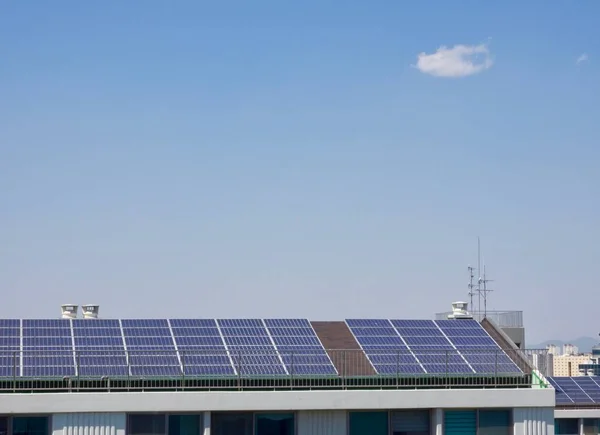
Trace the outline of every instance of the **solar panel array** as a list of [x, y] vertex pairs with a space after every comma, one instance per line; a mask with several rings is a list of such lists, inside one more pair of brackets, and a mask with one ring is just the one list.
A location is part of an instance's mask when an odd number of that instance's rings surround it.
[[600, 377], [592, 377], [583, 376], [579, 377], [549, 377], [548, 380], [555, 390], [556, 405], [591, 405], [600, 404]]
[[523, 374], [517, 366], [489, 335], [476, 320], [397, 320], [375, 319], [347, 319], [346, 323], [354, 335], [357, 341], [379, 374], [444, 374], [448, 373], [459, 374]]
[[125, 319], [72, 319], [40, 319], [32, 320], [0, 319], [0, 377], [22, 376], [27, 377], [117, 377], [122, 376], [149, 377], [208, 376], [239, 376], [335, 375], [337, 372], [308, 320], [304, 319]]

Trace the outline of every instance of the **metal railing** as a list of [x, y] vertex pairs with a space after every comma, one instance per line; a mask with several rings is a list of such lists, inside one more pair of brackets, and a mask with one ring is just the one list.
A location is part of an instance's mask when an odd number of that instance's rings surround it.
[[87, 350], [83, 351], [61, 350], [0, 352], [0, 392], [38, 391], [42, 390], [61, 391], [211, 390], [282, 389], [425, 388], [472, 388], [531, 387], [531, 370], [536, 367], [543, 375], [547, 372], [544, 363], [546, 350], [503, 350], [461, 349], [460, 353], [453, 349], [401, 350], [383, 347], [365, 352], [361, 350], [328, 350], [326, 354], [307, 351], [288, 352], [229, 350], [171, 350]]
[[[509, 327], [522, 328], [524, 324], [523, 321], [523, 311], [489, 311], [485, 312], [477, 311], [469, 311], [469, 314], [473, 316], [474, 319], [480, 322], [485, 318], [488, 318], [500, 327]], [[448, 319], [448, 315], [453, 314], [452, 310], [447, 312], [436, 313], [435, 318], [437, 320], [443, 320]]]

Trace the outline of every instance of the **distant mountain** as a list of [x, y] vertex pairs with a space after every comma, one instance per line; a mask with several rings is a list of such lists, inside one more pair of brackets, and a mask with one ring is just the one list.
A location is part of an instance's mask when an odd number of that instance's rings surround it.
[[539, 344], [527, 347], [534, 349], [545, 349], [548, 345], [553, 344], [562, 349], [563, 344], [571, 344], [578, 347], [579, 351], [582, 353], [587, 353], [591, 352], [592, 347], [596, 345], [600, 342], [600, 338], [585, 337], [581, 337], [573, 340], [564, 341], [560, 340], [549, 340]]

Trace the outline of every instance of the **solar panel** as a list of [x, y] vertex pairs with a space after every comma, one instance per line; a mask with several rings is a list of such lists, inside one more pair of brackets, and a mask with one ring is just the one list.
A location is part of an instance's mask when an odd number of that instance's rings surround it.
[[[600, 379], [591, 377], [572, 377], [573, 381], [583, 390], [590, 399], [596, 403], [600, 403], [600, 384], [599, 386]], [[598, 382], [595, 380], [598, 379]]]
[[118, 319], [72, 319], [71, 321], [74, 329], [82, 328], [86, 329], [103, 328], [110, 328], [108, 329], [120, 328], [120, 323]]
[[186, 376], [232, 376], [236, 374], [219, 329], [214, 319], [171, 319], [169, 321], [181, 360], [183, 372]]
[[396, 330], [388, 320], [376, 319], [347, 319], [346, 323], [373, 366], [376, 371], [380, 374], [386, 375], [411, 374], [421, 374], [425, 373], [425, 369], [406, 346]]
[[346, 324], [351, 328], [358, 328], [362, 327], [367, 328], [376, 327], [389, 328], [390, 324], [388, 320], [382, 319], [347, 319]]
[[81, 377], [124, 377], [130, 375], [129, 368], [119, 321], [112, 319], [78, 319], [73, 321], [73, 337], [75, 345], [77, 374]]
[[264, 322], [267, 328], [271, 329], [280, 327], [283, 328], [304, 328], [313, 329], [308, 319], [264, 319]]
[[169, 322], [172, 328], [187, 328], [185, 327], [194, 328], [216, 328], [217, 324], [215, 319], [170, 319]]
[[75, 376], [75, 356], [71, 331], [71, 324], [69, 319], [23, 319], [22, 324], [22, 345], [23, 349], [22, 364], [22, 374], [26, 377], [56, 377]]
[[181, 376], [182, 372], [181, 363], [175, 345], [174, 339], [171, 333], [169, 322], [165, 319], [123, 319], [121, 323], [127, 352], [130, 371], [132, 376], [146, 376], [153, 377], [160, 376], [164, 377]]
[[[554, 377], [551, 382], [560, 392], [566, 396], [566, 398], [570, 399], [570, 403], [579, 404], [593, 404], [594, 400], [587, 394], [582, 387], [575, 382], [575, 378], [569, 377]], [[567, 401], [566, 400], [563, 395], [563, 401]]]
[[[53, 319], [0, 319], [0, 376], [60, 377], [69, 376], [93, 377], [112, 376], [156, 377], [201, 376], [299, 376], [336, 375], [337, 371], [308, 319], [282, 319]], [[506, 373], [513, 374], [522, 373], [477, 321], [463, 320], [434, 321], [423, 320], [348, 319], [346, 323], [377, 373], [386, 375], [467, 373], [490, 374]], [[571, 394], [576, 395], [578, 391], [589, 390], [580, 400], [596, 400], [600, 395], [600, 386], [591, 378], [562, 385]]]
[[293, 375], [336, 375], [337, 371], [310, 323], [307, 319], [265, 319], [265, 324], [270, 335], [289, 373]]
[[434, 322], [449, 341], [460, 353], [477, 374], [521, 374], [522, 372], [519, 368], [490, 336], [480, 323], [472, 319], [462, 319], [460, 320], [437, 320]]
[[[254, 376], [258, 375], [281, 376], [289, 374], [278, 354], [275, 346], [262, 320], [258, 319], [218, 319], [217, 323], [223, 337], [226, 347], [229, 351], [231, 359], [237, 373], [241, 376]], [[262, 359], [256, 358], [259, 356], [265, 357]]]
[[555, 390], [555, 398], [556, 404], [561, 405], [565, 405], [574, 404], [573, 400], [568, 396], [556, 382], [553, 378], [549, 377], [547, 378], [549, 382]]

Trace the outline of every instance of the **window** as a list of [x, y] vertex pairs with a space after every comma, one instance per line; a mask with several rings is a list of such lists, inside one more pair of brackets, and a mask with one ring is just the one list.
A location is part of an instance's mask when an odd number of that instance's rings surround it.
[[166, 416], [163, 414], [130, 414], [128, 417], [128, 435], [165, 435], [166, 431]]
[[8, 435], [8, 417], [0, 417], [0, 435]]
[[181, 415], [169, 415], [168, 435], [200, 435], [204, 432], [203, 423], [203, 419], [202, 415], [192, 414], [183, 414]]
[[512, 434], [511, 410], [479, 410], [479, 428], [478, 435], [508, 435]]
[[568, 435], [572, 435], [579, 434], [579, 422], [577, 418], [571, 419], [555, 419], [555, 434]]
[[349, 435], [386, 435], [389, 433], [388, 428], [388, 424], [389, 416], [387, 411], [376, 411], [372, 412], [368, 411], [349, 412]]
[[294, 435], [295, 429], [294, 413], [260, 413], [255, 415], [255, 435]]
[[252, 435], [253, 423], [253, 413], [212, 413], [211, 420], [211, 435]]
[[391, 413], [391, 419], [392, 435], [430, 435], [430, 414], [429, 410], [408, 410], [406, 411], [396, 411]]
[[49, 426], [48, 417], [42, 416], [30, 417], [14, 417], [12, 423], [12, 435], [48, 435], [49, 430]]
[[592, 434], [593, 435], [597, 435], [598, 433], [599, 423], [598, 419], [589, 419], [585, 418], [587, 419], [583, 419], [583, 434], [586, 435]]

